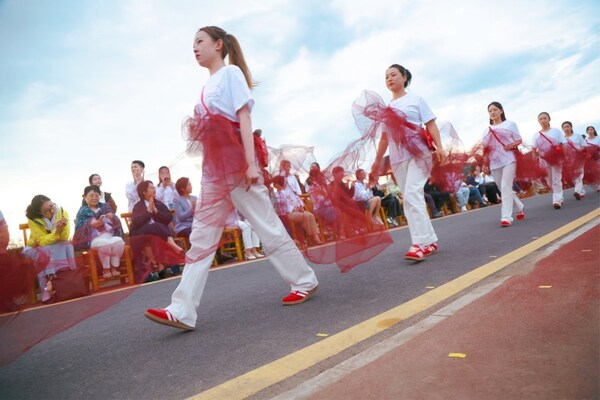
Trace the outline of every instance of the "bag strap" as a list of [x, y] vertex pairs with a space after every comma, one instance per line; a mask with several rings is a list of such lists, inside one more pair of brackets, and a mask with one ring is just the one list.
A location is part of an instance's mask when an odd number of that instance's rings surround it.
[[551, 140], [550, 140], [540, 129], [539, 134], [544, 138], [553, 146], [555, 145], [553, 141]]
[[567, 137], [567, 141], [570, 146], [573, 150], [577, 150], [577, 149], [574, 145], [572, 141], [568, 138]]
[[504, 147], [505, 145], [500, 139], [495, 132], [490, 126], [489, 129], [490, 132], [500, 144]]

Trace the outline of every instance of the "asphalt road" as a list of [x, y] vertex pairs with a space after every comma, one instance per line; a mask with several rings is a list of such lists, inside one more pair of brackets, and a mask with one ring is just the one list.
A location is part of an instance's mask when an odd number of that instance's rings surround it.
[[183, 398], [196, 394], [320, 340], [316, 333], [334, 334], [409, 300], [427, 291], [426, 286], [438, 286], [480, 266], [560, 227], [600, 207], [600, 194], [591, 191], [583, 201], [576, 201], [568, 189], [564, 209], [553, 210], [549, 194], [525, 199], [526, 220], [515, 222], [511, 228], [499, 228], [500, 207], [496, 206], [435, 220], [434, 225], [439, 238], [440, 252], [422, 263], [417, 264], [403, 260], [402, 256], [411, 243], [406, 227], [391, 232], [395, 243], [372, 261], [342, 275], [335, 266], [315, 266], [321, 289], [313, 299], [299, 306], [283, 307], [279, 303], [289, 290], [267, 260], [211, 271], [200, 309], [196, 331], [188, 333], [151, 323], [143, 315], [145, 308], [166, 306], [179, 279], [165, 281], [141, 287], [115, 306], [43, 342], [12, 363], [0, 369], [0, 398], [55, 399], [120, 399], [127, 398], [162, 399]]

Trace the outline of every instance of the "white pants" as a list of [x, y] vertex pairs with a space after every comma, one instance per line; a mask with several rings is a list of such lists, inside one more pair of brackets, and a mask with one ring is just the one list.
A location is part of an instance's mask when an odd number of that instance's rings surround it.
[[250, 223], [246, 221], [238, 220], [236, 223], [239, 228], [241, 229], [244, 246], [244, 250], [249, 250], [260, 246], [260, 241], [258, 236], [252, 227]]
[[562, 173], [562, 165], [548, 165], [548, 182], [552, 188], [552, 203], [558, 203], [562, 204], [564, 200], [563, 196]]
[[119, 267], [121, 257], [124, 251], [125, 243], [122, 238], [115, 236], [108, 232], [106, 232], [91, 241], [91, 248], [96, 249], [101, 263], [104, 269], [110, 269], [110, 267]]
[[[262, 183], [253, 185], [246, 192], [246, 184], [242, 183], [230, 192], [232, 203], [224, 194], [221, 201], [207, 207], [202, 207], [195, 213], [190, 240], [191, 246], [186, 258], [193, 261], [186, 264], [180, 283], [172, 295], [171, 303], [167, 308], [173, 316], [183, 323], [192, 327], [196, 326], [197, 311], [203, 292], [215, 251], [205, 255], [206, 250], [216, 246], [220, 239], [227, 217], [234, 206], [246, 217], [261, 240], [265, 252], [281, 277], [291, 286], [291, 290], [312, 290], [318, 283], [314, 271], [309, 267], [301, 253], [288, 234], [270, 202], [267, 189]], [[202, 190], [222, 190], [222, 188], [211, 188], [209, 183], [203, 183]], [[213, 223], [216, 219], [222, 220], [222, 224], [205, 224], [207, 215]], [[200, 255], [205, 256], [198, 261]]]
[[495, 182], [500, 183], [501, 198], [502, 202], [501, 209], [501, 220], [512, 222], [513, 203], [519, 213], [524, 207], [523, 203], [520, 200], [515, 194], [513, 190], [513, 183], [515, 178], [516, 168], [516, 163], [514, 162], [503, 167], [491, 171]]
[[[427, 211], [426, 204], [424, 198], [424, 186], [430, 174], [431, 168], [425, 168], [416, 162], [414, 158], [412, 158], [394, 166], [394, 174], [397, 180], [398, 185], [402, 192], [404, 199], [404, 213], [408, 223], [412, 244], [422, 246], [434, 243], [438, 240]], [[431, 167], [431, 160], [425, 162]]]
[[585, 195], [585, 191], [583, 183], [584, 172], [582, 168], [581, 170], [577, 176], [574, 181], [574, 192], [578, 193], [581, 195]]

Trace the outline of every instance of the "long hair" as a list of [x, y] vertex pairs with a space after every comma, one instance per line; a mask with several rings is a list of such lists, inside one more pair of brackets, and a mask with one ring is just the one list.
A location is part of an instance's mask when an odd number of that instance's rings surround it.
[[51, 199], [44, 195], [37, 195], [32, 198], [30, 205], [29, 204], [27, 208], [25, 213], [27, 218], [31, 220], [42, 217], [41, 210], [42, 205]]
[[[502, 111], [501, 117], [501, 121], [505, 121], [506, 119], [505, 111], [504, 111], [503, 107], [500, 102], [494, 101], [487, 106], [488, 111], [489, 109], [489, 107], [493, 105], [494, 106]], [[491, 126], [493, 123], [493, 122], [490, 118], [489, 122]]]
[[207, 26], [199, 29], [199, 31], [204, 31], [216, 41], [220, 39], [223, 42], [222, 59], [229, 55], [229, 63], [238, 66], [241, 70], [250, 89], [251, 89], [257, 85], [252, 78], [250, 71], [247, 65], [240, 45], [236, 37], [228, 33], [224, 30], [216, 26]]

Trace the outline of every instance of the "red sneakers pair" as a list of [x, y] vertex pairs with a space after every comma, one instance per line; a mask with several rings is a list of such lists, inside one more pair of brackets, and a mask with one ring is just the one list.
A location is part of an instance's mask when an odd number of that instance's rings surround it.
[[432, 243], [421, 248], [419, 245], [412, 245], [409, 250], [405, 255], [405, 259], [416, 261], [422, 261], [428, 256], [434, 253], [439, 249], [436, 243]]
[[300, 304], [306, 301], [318, 291], [319, 287], [318, 285], [312, 289], [308, 291], [304, 291], [300, 290], [292, 291], [289, 295], [282, 299], [282, 304], [286, 306]]
[[165, 325], [185, 330], [190, 331], [194, 330], [195, 328], [182, 323], [175, 318], [168, 310], [162, 309], [147, 309], [144, 315], [148, 318], [154, 322]]

